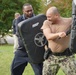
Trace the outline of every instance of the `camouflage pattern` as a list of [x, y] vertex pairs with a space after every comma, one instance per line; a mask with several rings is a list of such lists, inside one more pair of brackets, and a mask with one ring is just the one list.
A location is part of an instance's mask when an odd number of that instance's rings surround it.
[[67, 56], [60, 56], [50, 55], [48, 59], [44, 61], [43, 70], [43, 75], [56, 75], [59, 69], [61, 68], [65, 74], [66, 75], [76, 75], [76, 64], [75, 55]]

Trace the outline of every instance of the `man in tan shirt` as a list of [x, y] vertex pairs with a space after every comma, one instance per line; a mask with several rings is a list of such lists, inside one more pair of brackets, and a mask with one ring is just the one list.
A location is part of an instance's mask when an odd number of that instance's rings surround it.
[[16, 12], [14, 15], [15, 18], [14, 19], [12, 23], [13, 28], [13, 32], [14, 44], [14, 51], [12, 52], [15, 52], [17, 50], [18, 46], [18, 37], [16, 35], [16, 26], [17, 20], [20, 16], [20, 13]]
[[72, 54], [72, 50], [71, 52], [68, 47], [69, 45], [69, 43], [70, 35], [66, 35], [66, 33], [71, 27], [72, 22], [72, 18], [65, 18], [61, 17], [57, 8], [55, 7], [51, 7], [47, 10], [46, 14], [47, 18], [47, 20], [45, 20], [42, 27], [41, 28], [45, 36], [48, 41], [48, 48], [50, 49], [51, 53], [48, 58], [48, 60], [47, 58], [44, 62], [43, 71], [43, 75], [56, 75], [60, 67], [63, 71], [64, 71], [65, 75], [76, 75], [76, 63], [74, 57], [75, 59], [73, 52]]

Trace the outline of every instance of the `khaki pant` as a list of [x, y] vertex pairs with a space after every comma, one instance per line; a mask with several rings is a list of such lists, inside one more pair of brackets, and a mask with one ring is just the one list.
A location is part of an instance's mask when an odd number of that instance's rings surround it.
[[14, 39], [14, 52], [17, 50], [18, 46], [18, 38], [15, 34], [13, 35]]
[[43, 68], [43, 75], [56, 75], [59, 69], [61, 68], [65, 74], [66, 75], [76, 75], [76, 64], [75, 55], [67, 56], [60, 56], [50, 55], [48, 59], [44, 61]]

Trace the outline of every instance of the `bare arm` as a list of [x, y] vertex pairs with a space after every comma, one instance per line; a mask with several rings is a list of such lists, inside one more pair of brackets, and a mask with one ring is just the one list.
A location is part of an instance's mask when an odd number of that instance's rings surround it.
[[56, 39], [60, 37], [61, 38], [66, 36], [66, 33], [65, 32], [53, 33], [51, 31], [51, 27], [50, 29], [51, 21], [50, 23], [47, 19], [45, 22], [44, 20], [43, 26], [41, 28], [47, 40], [52, 40]]
[[47, 40], [53, 40], [58, 38], [59, 36], [61, 38], [66, 36], [66, 33], [64, 32], [55, 33], [51, 33], [50, 29], [48, 28], [44, 29], [43, 28], [43, 32]]

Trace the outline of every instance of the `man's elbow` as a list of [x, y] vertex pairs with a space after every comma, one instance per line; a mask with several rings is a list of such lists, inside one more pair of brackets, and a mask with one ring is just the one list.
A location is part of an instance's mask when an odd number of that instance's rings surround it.
[[48, 36], [46, 36], [47, 41], [48, 40], [53, 40]]

